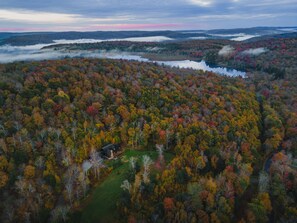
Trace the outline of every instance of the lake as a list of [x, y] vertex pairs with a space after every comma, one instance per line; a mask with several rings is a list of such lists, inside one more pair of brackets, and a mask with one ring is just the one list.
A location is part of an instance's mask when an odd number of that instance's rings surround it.
[[172, 67], [187, 68], [212, 72], [222, 75], [233, 77], [239, 77], [237, 76], [245, 77], [247, 73], [233, 69], [228, 69], [224, 67], [212, 67], [208, 65], [205, 61], [193, 61], [189, 60], [175, 61], [152, 61], [146, 58], [130, 53], [121, 52], [117, 51], [108, 52], [102, 51], [62, 51], [58, 51], [50, 49], [42, 49], [42, 48], [52, 44], [36, 44], [38, 45], [18, 46], [14, 46], [6, 45], [0, 46], [0, 63], [6, 63], [18, 61], [45, 60], [55, 59], [72, 58], [102, 58], [117, 59], [134, 60], [144, 62], [152, 62]]

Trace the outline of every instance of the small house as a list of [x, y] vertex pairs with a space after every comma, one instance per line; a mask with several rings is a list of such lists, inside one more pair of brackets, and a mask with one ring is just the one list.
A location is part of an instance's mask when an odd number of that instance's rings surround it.
[[104, 146], [103, 146], [100, 152], [102, 157], [105, 158], [109, 159], [113, 159], [117, 153], [120, 149], [120, 145], [118, 144], [108, 144]]

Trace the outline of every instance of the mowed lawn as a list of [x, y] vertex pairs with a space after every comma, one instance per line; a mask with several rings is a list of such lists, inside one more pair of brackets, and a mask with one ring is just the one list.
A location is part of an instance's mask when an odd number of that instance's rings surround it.
[[[121, 158], [123, 162], [119, 167], [115, 168], [103, 182], [95, 188], [93, 190], [82, 206], [84, 207], [80, 214], [72, 216], [77, 219], [72, 219], [76, 222], [91, 223], [102, 223], [117, 222], [117, 210], [116, 203], [120, 196], [122, 190], [120, 186], [125, 179], [125, 175], [129, 169], [129, 164], [128, 159], [131, 157], [137, 157], [141, 161], [142, 156], [146, 155], [150, 156], [153, 160], [156, 160], [158, 153], [155, 151], [144, 151], [126, 150], [124, 154]], [[173, 154], [169, 153], [164, 153], [165, 159], [167, 162], [173, 158]], [[108, 162], [114, 162], [113, 160]]]

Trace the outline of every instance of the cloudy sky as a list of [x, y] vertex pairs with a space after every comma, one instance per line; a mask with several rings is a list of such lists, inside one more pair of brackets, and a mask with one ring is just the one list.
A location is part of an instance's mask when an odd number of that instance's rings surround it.
[[56, 31], [77, 30], [81, 31], [98, 30], [178, 30], [201, 29], [228, 28], [264, 26], [297, 26], [297, 0], [44, 0], [0, 0], [0, 31]]

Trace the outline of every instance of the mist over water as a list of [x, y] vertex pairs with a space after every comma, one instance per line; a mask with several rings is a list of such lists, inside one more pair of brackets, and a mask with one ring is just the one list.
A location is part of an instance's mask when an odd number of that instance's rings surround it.
[[174, 40], [174, 39], [164, 36], [150, 36], [148, 37], [136, 37], [124, 38], [106, 39], [80, 39], [70, 40], [64, 39], [56, 40], [52, 41], [57, 44], [66, 44], [83, 43], [97, 43], [107, 41], [121, 41], [140, 42], [158, 42], [169, 41]]
[[207, 71], [223, 75], [234, 77], [239, 77], [237, 76], [245, 77], [247, 73], [233, 69], [229, 69], [222, 67], [211, 67], [208, 65], [207, 65], [205, 61], [198, 62], [189, 60], [185, 60], [183, 61], [165, 61], [163, 62], [157, 61], [157, 63], [167, 65], [173, 67], [185, 68], [189, 68], [199, 70]]
[[[164, 65], [172, 67], [187, 68], [198, 70], [208, 71], [223, 75], [235, 77], [240, 76], [245, 78], [245, 72], [238, 71], [233, 69], [229, 69], [221, 67], [211, 67], [205, 63], [205, 61], [198, 62], [189, 60], [177, 61], [152, 61], [146, 58], [130, 53], [121, 52], [117, 51], [89, 51], [85, 50], [77, 51], [60, 51], [49, 49], [42, 49], [43, 47], [48, 46], [53, 44], [36, 44], [38, 45], [18, 46], [14, 46], [6, 45], [0, 46], [0, 63], [6, 63], [18, 61], [30, 61], [47, 60], [69, 58], [102, 58], [117, 59], [134, 60], [144, 62], [155, 62], [161, 65]], [[60, 42], [66, 42], [61, 40]]]

